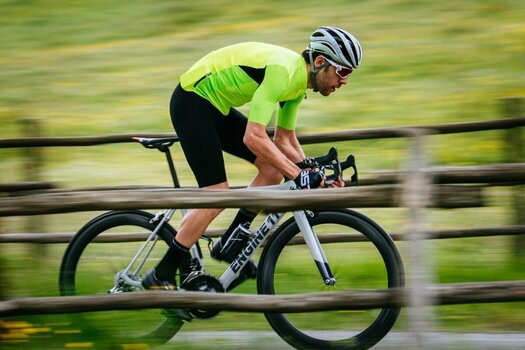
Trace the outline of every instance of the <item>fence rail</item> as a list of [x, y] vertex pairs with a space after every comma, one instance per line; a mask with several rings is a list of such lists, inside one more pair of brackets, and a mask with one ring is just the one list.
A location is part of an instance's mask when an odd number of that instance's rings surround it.
[[[462, 229], [436, 230], [430, 230], [423, 233], [430, 239], [476, 238], [479, 237], [502, 236], [508, 236], [525, 234], [525, 225], [508, 225], [510, 226], [489, 227]], [[20, 233], [0, 234], [0, 243], [28, 243], [47, 244], [68, 243], [74, 235], [74, 233], [67, 233]], [[101, 237], [97, 237], [93, 242], [102, 243], [114, 243], [144, 241], [145, 237], [145, 233], [108, 233]], [[320, 243], [356, 242], [366, 239], [361, 236], [350, 234], [324, 234], [319, 236]], [[204, 234], [211, 238], [219, 238], [224, 232], [224, 230], [208, 230]], [[392, 238], [396, 241], [404, 241], [408, 239], [406, 233], [389, 233]], [[305, 240], [299, 239], [292, 239], [288, 244], [303, 244]]]
[[[299, 141], [303, 144], [313, 144], [317, 143], [384, 138], [395, 138], [406, 137], [410, 134], [409, 130], [427, 130], [437, 134], [446, 134], [472, 132], [501, 129], [506, 129], [525, 126], [525, 117], [517, 116], [513, 117], [486, 121], [453, 123], [432, 125], [418, 125], [414, 126], [379, 128], [363, 129], [306, 135], [298, 135]], [[133, 142], [132, 137], [138, 136], [147, 137], [165, 137], [176, 136], [172, 133], [141, 133], [137, 134], [121, 134], [98, 136], [56, 137], [32, 137], [20, 138], [0, 139], [0, 148], [50, 147], [67, 146], [89, 146], [113, 143], [120, 143]], [[273, 130], [267, 130], [271, 134]]]
[[[434, 184], [476, 184], [499, 185], [519, 185], [525, 183], [525, 163], [501, 163], [497, 164], [470, 166], [433, 166], [420, 170], [427, 175]], [[373, 185], [396, 184], [401, 182], [403, 177], [408, 173], [404, 171], [382, 170], [384, 171], [376, 171], [360, 181], [360, 185], [367, 186]]]
[[[431, 179], [434, 184], [477, 184], [498, 185], [516, 185], [525, 184], [525, 163], [503, 163], [497, 164], [474, 166], [433, 166], [426, 169], [422, 169]], [[388, 185], [392, 185], [402, 183], [403, 178], [407, 175], [406, 171], [392, 170], [373, 171], [366, 177], [359, 180], [359, 186]], [[57, 183], [47, 182], [20, 182], [18, 183], [8, 183], [0, 184], [0, 192], [17, 192], [46, 190], [50, 193], [57, 192], [63, 193], [67, 192], [78, 191], [74, 189], [58, 189]], [[101, 187], [82, 188], [81, 191], [133, 190], [161, 190], [170, 189], [170, 187], [149, 186], [144, 185], [140, 186], [123, 186]], [[347, 186], [352, 185], [348, 181]]]
[[[235, 208], [246, 207], [258, 209], [285, 210], [331, 208], [396, 207], [402, 205], [402, 188], [397, 186], [382, 186], [375, 188], [353, 188], [321, 189], [314, 191], [295, 191], [292, 197], [288, 191], [252, 189], [225, 190], [177, 189], [153, 190], [121, 190], [54, 192], [15, 197], [0, 198], [0, 216], [34, 215], [101, 210], [112, 210], [174, 208]], [[464, 186], [445, 186], [439, 185], [432, 187], [433, 196], [437, 207], [454, 208], [484, 206], [480, 187]]]
[[[408, 306], [407, 297], [408, 289], [400, 288], [381, 290], [348, 290], [343, 292], [302, 294], [296, 295], [256, 295], [189, 292], [182, 291], [174, 293], [159, 291], [154, 291], [114, 294], [106, 294], [86, 296], [20, 298], [0, 301], [0, 317], [42, 314], [50, 314], [154, 308], [188, 308], [251, 312], [284, 312], [288, 313], [309, 312], [325, 310], [357, 310], [383, 307]], [[444, 284], [425, 288], [424, 293], [431, 295], [435, 305], [446, 305], [472, 303], [512, 302], [525, 301], [525, 281], [509, 281], [507, 282], [473, 283]]]

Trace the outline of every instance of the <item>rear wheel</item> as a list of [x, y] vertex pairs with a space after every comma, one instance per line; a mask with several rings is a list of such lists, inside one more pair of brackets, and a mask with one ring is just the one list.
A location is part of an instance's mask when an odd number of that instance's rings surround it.
[[[137, 211], [135, 212], [115, 212], [103, 215], [87, 224], [72, 241], [64, 256], [60, 272], [59, 287], [62, 295], [90, 295], [104, 293], [118, 293], [142, 290], [140, 283], [142, 275], [155, 265], [165, 253], [168, 247], [166, 243], [176, 232], [169, 226], [164, 226], [158, 234], [161, 238], [157, 241], [144, 266], [140, 267], [136, 264], [128, 273], [124, 271], [141, 246], [157, 225], [150, 222], [154, 215], [145, 212]], [[101, 327], [119, 339], [137, 339], [150, 343], [164, 343], [173, 337], [182, 326], [182, 321], [174, 316], [172, 310], [163, 310], [148, 309], [132, 311], [112, 311], [92, 313], [83, 316], [91, 323]], [[135, 236], [134, 241], [128, 241], [129, 234]]]
[[[305, 243], [296, 243], [302, 239], [298, 225], [292, 220], [287, 221], [272, 237], [264, 251], [259, 263], [258, 292], [262, 294], [295, 294], [338, 291], [361, 288], [372, 289], [392, 288], [402, 286], [404, 282], [402, 262], [396, 249], [389, 237], [372, 221], [355, 212], [342, 210], [317, 212], [309, 221], [321, 241], [328, 236], [338, 237], [344, 234], [352, 234], [352, 242], [337, 240], [337, 243], [321, 243], [330, 267], [336, 279], [335, 286], [326, 286]], [[349, 310], [281, 314], [270, 313], [264, 314], [272, 327], [286, 342], [299, 349], [368, 349], [378, 342], [390, 331], [400, 312], [400, 308], [382, 308], [378, 309], [349, 311]]]

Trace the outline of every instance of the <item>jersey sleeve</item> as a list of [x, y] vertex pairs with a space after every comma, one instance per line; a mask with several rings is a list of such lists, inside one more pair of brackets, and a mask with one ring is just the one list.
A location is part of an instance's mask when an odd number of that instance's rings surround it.
[[278, 65], [270, 65], [266, 67], [264, 79], [256, 90], [251, 101], [250, 110], [248, 117], [249, 121], [255, 122], [267, 126], [269, 123], [275, 110], [277, 105], [288, 88], [289, 86], [289, 75], [286, 69]]
[[276, 125], [284, 129], [291, 130], [295, 130], [297, 121], [298, 108], [300, 104], [304, 99], [304, 96], [299, 96], [298, 98], [291, 100], [286, 101], [280, 105], [277, 117]]

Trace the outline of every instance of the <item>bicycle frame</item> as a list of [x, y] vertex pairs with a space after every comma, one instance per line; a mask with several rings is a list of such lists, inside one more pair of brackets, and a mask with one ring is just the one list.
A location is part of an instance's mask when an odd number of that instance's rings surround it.
[[[270, 213], [259, 227], [254, 233], [240, 253], [222, 274], [219, 280], [225, 290], [227, 290], [231, 283], [238, 277], [241, 270], [261, 246], [275, 227], [283, 217], [285, 213]], [[303, 235], [305, 241], [319, 270], [321, 277], [326, 285], [334, 285], [336, 281], [332, 273], [318, 238], [310, 225], [305, 210], [294, 211], [293, 215]], [[155, 229], [148, 237], [144, 243], [139, 249], [126, 268], [120, 272], [122, 277], [127, 283], [136, 287], [140, 287], [140, 282], [129, 277], [132, 270], [141, 256], [144, 255], [142, 259], [132, 273], [131, 276], [137, 276], [144, 265], [159, 238], [157, 234], [164, 224], [168, 223], [174, 214], [175, 209], [169, 209], [158, 213], [152, 220], [159, 221]], [[293, 181], [288, 181], [279, 185], [258, 187], [258, 189], [279, 190], [293, 190], [297, 188]], [[190, 250], [193, 259], [197, 260], [202, 270], [198, 272], [205, 273], [202, 254], [195, 243]]]

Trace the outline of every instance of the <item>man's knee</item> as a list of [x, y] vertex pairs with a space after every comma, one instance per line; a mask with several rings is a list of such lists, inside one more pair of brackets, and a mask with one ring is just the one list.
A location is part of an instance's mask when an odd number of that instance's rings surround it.
[[265, 179], [268, 183], [278, 183], [282, 180], [283, 176], [280, 171], [271, 165], [267, 163], [266, 163], [257, 168], [259, 173], [258, 176]]

